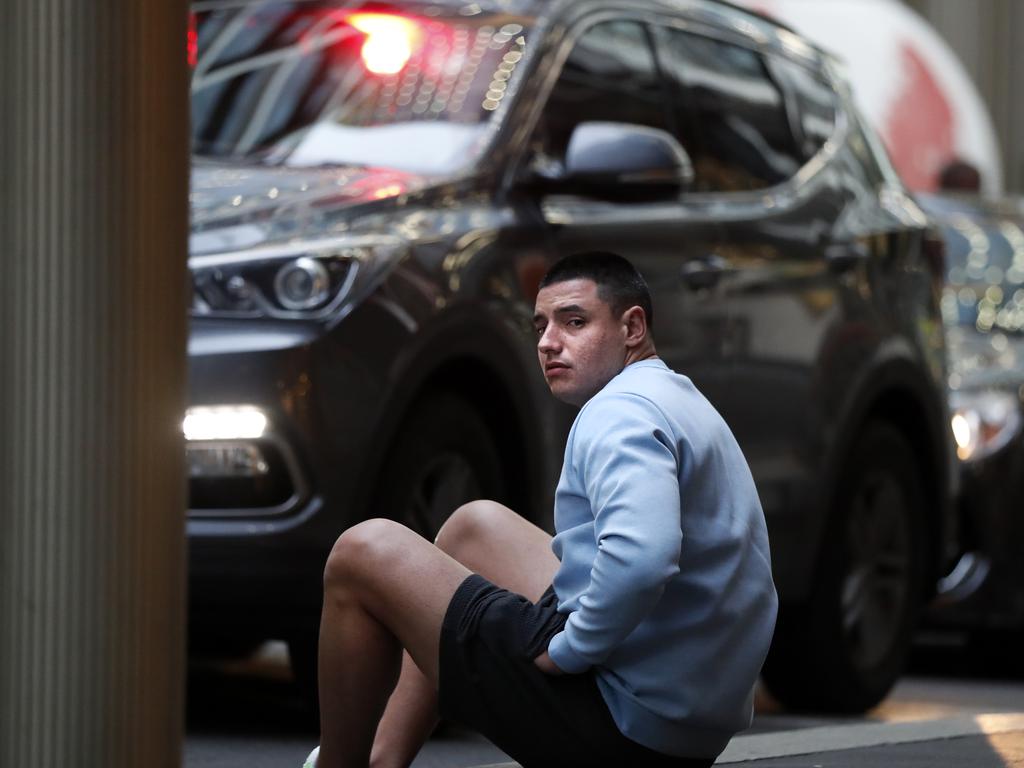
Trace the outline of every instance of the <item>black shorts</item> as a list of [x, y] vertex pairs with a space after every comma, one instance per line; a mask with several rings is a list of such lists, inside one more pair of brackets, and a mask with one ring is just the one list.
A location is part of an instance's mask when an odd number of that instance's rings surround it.
[[647, 766], [673, 766], [683, 768], [712, 765], [709, 759], [688, 760], [655, 752], [629, 739], [619, 731], [603, 699], [592, 671], [576, 675], [547, 675], [532, 663], [564, 625], [567, 615], [558, 613], [555, 593], [550, 587], [536, 604], [521, 596], [498, 587], [475, 573], [465, 579], [453, 595], [442, 625], [439, 665], [439, 704], [442, 717], [479, 731], [525, 768], [568, 768], [572, 766], [614, 766], [618, 768], [641, 768]]

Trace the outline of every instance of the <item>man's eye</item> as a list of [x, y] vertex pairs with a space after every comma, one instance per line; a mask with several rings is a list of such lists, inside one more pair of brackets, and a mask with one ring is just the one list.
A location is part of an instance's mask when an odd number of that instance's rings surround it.
[[572, 327], [577, 328], [584, 326], [584, 320], [580, 318], [573, 318], [568, 321], [568, 325]]
[[544, 334], [545, 328], [544, 326], [535, 326], [535, 332], [537, 336], [540, 336]]

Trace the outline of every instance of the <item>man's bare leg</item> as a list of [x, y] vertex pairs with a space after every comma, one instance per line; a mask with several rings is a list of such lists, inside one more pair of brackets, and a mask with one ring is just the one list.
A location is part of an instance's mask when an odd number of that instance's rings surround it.
[[552, 537], [545, 531], [521, 517], [511, 509], [493, 501], [480, 500], [461, 506], [443, 526], [436, 539], [437, 546], [472, 571], [483, 576], [493, 583], [536, 602], [551, 583], [560, 565], [551, 548]]
[[[551, 536], [502, 505], [488, 501], [476, 501], [459, 508], [444, 525], [436, 540], [437, 546], [472, 571], [478, 573], [497, 585], [523, 595], [535, 603], [550, 584], [559, 564], [550, 548]], [[437, 723], [437, 689], [405, 653], [403, 660], [401, 676], [380, 722], [373, 745], [370, 764], [375, 768], [406, 768], [413, 760]]]
[[453, 593], [470, 572], [450, 556], [405, 527], [388, 520], [371, 520], [352, 527], [337, 540], [325, 570], [325, 592], [319, 646], [319, 672], [321, 715], [321, 741], [318, 768], [365, 768], [369, 762], [374, 735], [400, 671], [403, 647], [432, 686], [436, 690], [440, 628]]
[[399, 681], [391, 696], [378, 726], [372, 747], [370, 761], [371, 768], [405, 768], [410, 765], [439, 722], [436, 688], [420, 670], [407, 652], [403, 652], [402, 666]]

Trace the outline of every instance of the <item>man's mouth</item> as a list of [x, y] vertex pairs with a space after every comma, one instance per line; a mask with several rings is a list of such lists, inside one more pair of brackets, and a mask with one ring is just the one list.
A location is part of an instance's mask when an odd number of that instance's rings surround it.
[[569, 365], [559, 362], [546, 363], [544, 370], [546, 375], [556, 375], [561, 372], [569, 369]]

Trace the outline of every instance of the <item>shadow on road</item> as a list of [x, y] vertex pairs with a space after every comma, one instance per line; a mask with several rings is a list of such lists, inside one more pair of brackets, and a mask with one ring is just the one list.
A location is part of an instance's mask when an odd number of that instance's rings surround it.
[[[271, 649], [246, 660], [222, 662], [194, 659], [190, 661], [187, 682], [187, 731], [193, 737], [276, 739], [314, 743], [319, 733], [316, 709], [309, 695], [293, 682], [285, 653]], [[825, 717], [786, 711], [763, 690], [759, 691], [756, 721], [747, 735], [828, 725], [855, 724], [892, 718], [906, 719], [907, 712], [923, 706], [913, 697], [922, 698], [914, 686], [942, 686], [941, 679], [967, 684], [972, 680], [1013, 684], [1024, 679], [1024, 657], [1013, 638], [990, 635], [968, 641], [965, 637], [943, 636], [924, 637], [915, 647], [910, 659], [908, 675], [931, 679], [912, 684], [902, 695], [907, 701], [888, 701], [874, 713], [860, 717]], [[469, 737], [450, 726], [434, 736], [446, 755]], [[945, 702], [946, 709], [955, 708], [955, 703]], [[456, 746], [441, 744], [446, 738]], [[949, 696], [966, 696], [962, 691]], [[469, 747], [479, 749], [474, 741]]]
[[929, 632], [920, 636], [909, 659], [908, 674], [936, 677], [971, 678], [986, 680], [1024, 680], [1024, 654], [1022, 650], [1022, 637], [1020, 633], [1000, 632], [975, 633], [970, 635], [963, 633], [941, 633]]
[[187, 728], [191, 733], [214, 732], [222, 734], [261, 733], [284, 736], [300, 735], [315, 738], [318, 732], [317, 714], [311, 696], [293, 682], [286, 660], [261, 657], [246, 660], [226, 662], [190, 659], [187, 681]]

